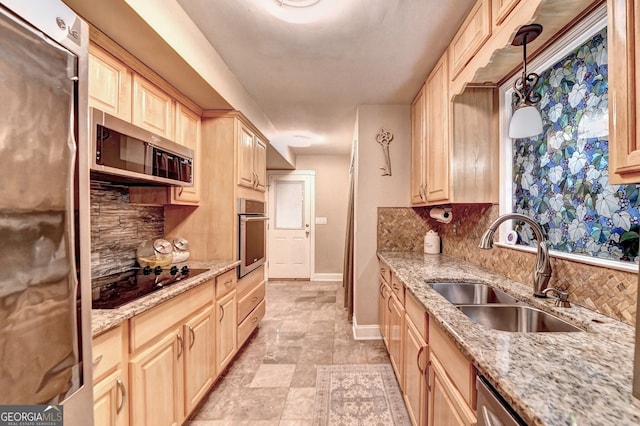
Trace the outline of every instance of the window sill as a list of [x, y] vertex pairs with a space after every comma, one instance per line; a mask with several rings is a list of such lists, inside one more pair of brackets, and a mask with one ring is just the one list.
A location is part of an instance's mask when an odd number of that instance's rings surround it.
[[[623, 262], [597, 258], [585, 255], [581, 255], [571, 254], [554, 250], [549, 250], [550, 257], [580, 263], [622, 271], [635, 273], [639, 273], [639, 265], [636, 263]], [[497, 242], [493, 245], [503, 248], [535, 254], [537, 252], [536, 248], [518, 245], [513, 245], [502, 242]]]

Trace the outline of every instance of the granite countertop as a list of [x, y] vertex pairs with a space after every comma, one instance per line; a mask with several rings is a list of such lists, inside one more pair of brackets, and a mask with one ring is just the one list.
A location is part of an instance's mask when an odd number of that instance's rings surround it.
[[116, 309], [92, 309], [92, 335], [94, 336], [113, 327], [134, 316], [142, 313], [150, 309], [163, 302], [173, 298], [185, 292], [190, 289], [213, 279], [217, 276], [236, 267], [241, 261], [229, 260], [215, 260], [211, 261], [189, 261], [189, 267], [196, 269], [209, 269], [209, 271], [198, 275], [192, 278], [185, 279], [177, 283], [128, 303]]
[[[532, 287], [509, 279], [452, 257], [409, 252], [378, 252], [379, 256], [430, 314], [430, 321], [436, 321], [477, 368], [479, 374], [484, 375], [529, 425], [557, 426], [562, 425], [583, 425], [604, 426], [640, 425], [640, 401], [632, 396], [634, 329], [628, 325], [574, 304], [569, 308], [554, 307], [554, 298], [539, 299], [532, 297]], [[503, 290], [522, 301], [567, 320], [586, 332], [562, 333], [515, 333], [489, 329], [472, 321], [439, 294], [432, 289], [428, 283], [442, 280], [482, 282]]]

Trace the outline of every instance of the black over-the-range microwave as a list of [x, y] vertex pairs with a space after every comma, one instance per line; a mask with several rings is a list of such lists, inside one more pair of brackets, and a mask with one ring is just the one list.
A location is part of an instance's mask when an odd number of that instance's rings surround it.
[[124, 183], [144, 185], [192, 186], [193, 172], [193, 154], [192, 150], [95, 108], [90, 108], [92, 152], [91, 171], [92, 178]]

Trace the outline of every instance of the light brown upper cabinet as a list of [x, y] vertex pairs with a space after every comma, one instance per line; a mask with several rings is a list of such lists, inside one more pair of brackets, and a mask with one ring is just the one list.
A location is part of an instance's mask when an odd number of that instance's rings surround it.
[[128, 67], [103, 50], [94, 45], [90, 45], [89, 52], [89, 105], [106, 112], [130, 123], [131, 121], [132, 77], [132, 72]]
[[639, 63], [640, 53], [638, 46], [640, 42], [640, 2], [636, 0], [608, 0], [608, 15], [609, 93], [609, 128], [610, 182], [616, 184], [640, 182], [640, 129], [638, 125], [640, 118], [640, 109], [637, 104], [640, 81]]
[[491, 0], [493, 28], [500, 26], [521, 0]]
[[134, 75], [133, 80], [133, 94], [132, 117], [132, 123], [152, 132], [171, 140], [175, 139], [174, 138], [173, 128], [174, 129], [175, 112], [174, 100], [167, 94], [155, 85], [138, 75]]
[[266, 186], [266, 144], [250, 127], [239, 121], [238, 132], [238, 149], [237, 153], [238, 157], [238, 168], [237, 185], [258, 190], [264, 193]]
[[450, 79], [453, 80], [463, 69], [469, 61], [478, 51], [491, 35], [491, 0], [478, 0], [471, 10], [450, 44], [449, 51]]
[[194, 159], [193, 168], [193, 186], [189, 187], [181, 187], [173, 188], [172, 200], [172, 204], [197, 204], [200, 200], [200, 189], [201, 163], [200, 158], [201, 134], [201, 122], [200, 117], [179, 103], [176, 103], [176, 133], [174, 141], [193, 150]]
[[445, 202], [449, 200], [449, 117], [448, 78], [448, 66], [447, 53], [445, 52], [427, 79], [426, 85], [426, 198], [428, 203]]
[[426, 201], [426, 195], [425, 191], [426, 181], [424, 160], [425, 145], [426, 140], [425, 137], [425, 87], [424, 84], [411, 104], [411, 120], [412, 124], [411, 145], [411, 177], [410, 184], [411, 204], [424, 204]]

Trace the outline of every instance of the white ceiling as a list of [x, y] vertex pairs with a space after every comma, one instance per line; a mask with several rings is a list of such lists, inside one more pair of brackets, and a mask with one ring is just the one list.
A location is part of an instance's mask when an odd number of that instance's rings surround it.
[[314, 144], [306, 148], [293, 148], [297, 154], [333, 154], [350, 152], [357, 106], [368, 104], [409, 104], [430, 70], [441, 55], [475, 0], [322, 0], [307, 9], [279, 5], [279, 0], [177, 0], [278, 130], [270, 141], [277, 147], [289, 142], [291, 135], [314, 139]]

